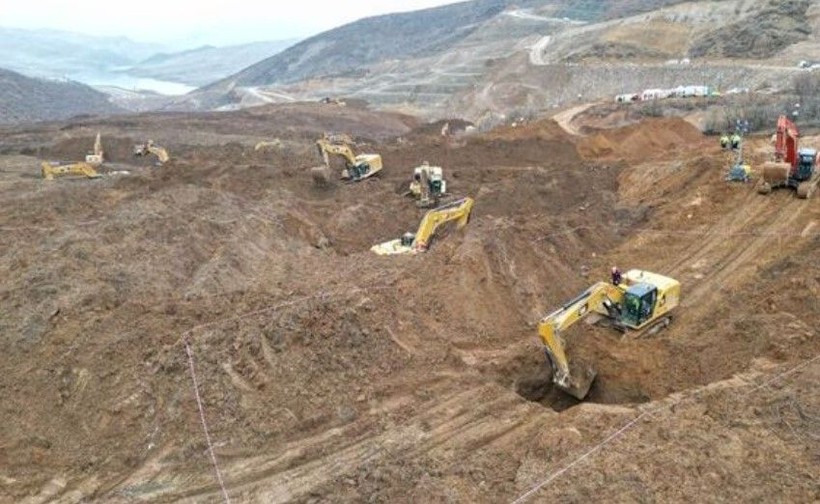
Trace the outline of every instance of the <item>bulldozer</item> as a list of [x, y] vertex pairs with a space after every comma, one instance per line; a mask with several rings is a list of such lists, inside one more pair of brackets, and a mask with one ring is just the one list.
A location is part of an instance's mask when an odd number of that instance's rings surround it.
[[170, 156], [165, 148], [155, 145], [153, 140], [148, 140], [147, 143], [135, 145], [133, 151], [133, 156], [138, 157], [152, 155], [156, 156], [158, 164], [162, 165], [170, 160]]
[[805, 199], [810, 198], [820, 182], [820, 157], [816, 149], [806, 148], [799, 148], [799, 131], [796, 125], [783, 114], [778, 118], [775, 139], [775, 161], [764, 163], [762, 170], [762, 177], [757, 188], [758, 193], [766, 195], [776, 188], [784, 187], [795, 189], [798, 198]]
[[597, 374], [593, 367], [576, 360], [570, 362], [566, 354], [563, 332], [577, 322], [586, 319], [590, 324], [604, 321], [621, 332], [634, 332], [638, 335], [655, 332], [670, 325], [672, 318], [671, 311], [678, 306], [680, 298], [680, 284], [677, 280], [655, 273], [634, 269], [625, 273], [618, 285], [602, 281], [595, 284], [560, 308], [541, 319], [538, 325], [538, 333], [545, 347], [547, 358], [552, 370], [552, 379], [555, 386], [580, 400], [586, 397]]
[[345, 168], [342, 172], [341, 179], [354, 182], [360, 181], [379, 173], [383, 168], [381, 155], [375, 154], [365, 154], [355, 155], [346, 136], [339, 138], [328, 135], [316, 141], [318, 153], [324, 164], [310, 169], [315, 185], [322, 186], [328, 185], [330, 178], [330, 155], [340, 155], [345, 161]]
[[82, 176], [91, 179], [101, 178], [103, 175], [97, 172], [95, 168], [90, 164], [86, 162], [82, 162], [65, 165], [60, 165], [55, 163], [41, 162], [41, 173], [44, 180], [54, 180], [55, 177], [62, 176]]
[[411, 182], [407, 194], [416, 198], [418, 207], [423, 208], [438, 207], [441, 199], [446, 193], [446, 182], [443, 177], [443, 172], [441, 167], [435, 166], [430, 166], [426, 160], [421, 166], [414, 168], [413, 180]]
[[423, 218], [415, 234], [410, 232], [404, 234], [401, 238], [388, 241], [371, 247], [371, 251], [379, 255], [390, 255], [413, 254], [424, 252], [430, 247], [431, 241], [439, 227], [448, 222], [455, 221], [458, 228], [462, 228], [468, 223], [474, 203], [472, 198], [467, 197], [428, 211]]

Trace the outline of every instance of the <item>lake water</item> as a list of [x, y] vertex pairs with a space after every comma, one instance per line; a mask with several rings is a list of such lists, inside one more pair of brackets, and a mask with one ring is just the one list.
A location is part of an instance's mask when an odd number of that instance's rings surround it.
[[151, 91], [165, 95], [177, 96], [185, 94], [196, 89], [195, 87], [180, 83], [164, 81], [148, 78], [134, 77], [123, 73], [107, 72], [99, 73], [88, 73], [69, 75], [68, 77], [72, 80], [93, 86], [114, 86], [129, 90], [139, 91], [140, 90]]

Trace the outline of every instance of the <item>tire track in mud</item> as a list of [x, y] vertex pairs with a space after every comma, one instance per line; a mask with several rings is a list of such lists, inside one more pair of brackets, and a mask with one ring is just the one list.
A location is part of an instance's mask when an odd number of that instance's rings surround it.
[[[780, 198], [763, 197], [753, 193], [744, 201], [748, 202], [753, 197], [761, 201], [741, 205], [737, 212], [743, 212], [743, 216], [738, 218], [735, 213], [726, 214], [713, 229], [705, 242], [698, 242], [682, 253], [680, 258], [666, 269], [672, 276], [681, 277], [687, 265], [696, 265], [702, 261], [709, 261], [711, 267], [685, 296], [682, 304], [694, 306], [702, 302], [705, 295], [714, 292], [730, 278], [737, 281], [755, 269], [756, 259], [772, 258], [777, 252], [766, 252], [765, 249], [780, 239], [780, 234], [801, 216], [805, 207], [805, 201], [796, 199], [784, 201]], [[748, 233], [749, 238], [745, 240], [728, 240], [729, 235], [741, 236]], [[762, 220], [766, 220], [766, 225], [757, 225]]]
[[[310, 438], [288, 444], [272, 456], [255, 457], [230, 464], [222, 463], [229, 494], [251, 496], [250, 502], [279, 503], [296, 499], [339, 478], [354, 474], [369, 464], [386, 464], [396, 460], [410, 461], [432, 453], [442, 453], [454, 450], [477, 450], [516, 433], [522, 435], [529, 431], [528, 426], [543, 415], [555, 413], [524, 402], [499, 385], [486, 383], [459, 390], [414, 406], [415, 415], [395, 427], [389, 427], [374, 435], [355, 436], [356, 432], [374, 430], [370, 424], [379, 420], [374, 415], [346, 426], [330, 429]], [[141, 497], [167, 501], [198, 501], [218, 497], [219, 488], [212, 484], [187, 488], [179, 488]], [[406, 406], [408, 401], [395, 400], [394, 408]], [[410, 405], [414, 403], [413, 397], [408, 397]], [[379, 410], [380, 416], [388, 411]]]

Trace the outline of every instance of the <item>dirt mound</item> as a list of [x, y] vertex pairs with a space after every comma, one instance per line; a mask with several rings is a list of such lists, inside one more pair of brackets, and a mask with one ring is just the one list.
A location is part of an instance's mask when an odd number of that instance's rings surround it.
[[413, 130], [405, 136], [409, 139], [424, 137], [433, 137], [442, 136], [445, 126], [447, 126], [447, 134], [452, 135], [457, 135], [463, 133], [467, 127], [474, 126], [471, 122], [456, 118], [435, 121], [425, 124], [413, 129]]
[[578, 151], [586, 158], [619, 159], [633, 161], [674, 157], [681, 150], [688, 150], [704, 142], [704, 138], [701, 132], [691, 124], [679, 118], [649, 119], [641, 123], [603, 131], [585, 138], [578, 144]]

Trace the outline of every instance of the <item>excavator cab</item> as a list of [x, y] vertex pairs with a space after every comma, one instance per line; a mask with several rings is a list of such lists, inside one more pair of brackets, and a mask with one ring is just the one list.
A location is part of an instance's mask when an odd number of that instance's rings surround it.
[[798, 151], [798, 161], [793, 178], [800, 182], [808, 180], [811, 178], [814, 172], [817, 153], [816, 149], [803, 148]]
[[407, 247], [411, 247], [415, 238], [415, 236], [412, 232], [407, 232], [402, 235], [401, 240], [400, 242], [402, 246]]
[[657, 287], [647, 283], [642, 282], [628, 287], [624, 295], [622, 310], [621, 322], [629, 328], [639, 328], [649, 320], [652, 319], [658, 293]]

